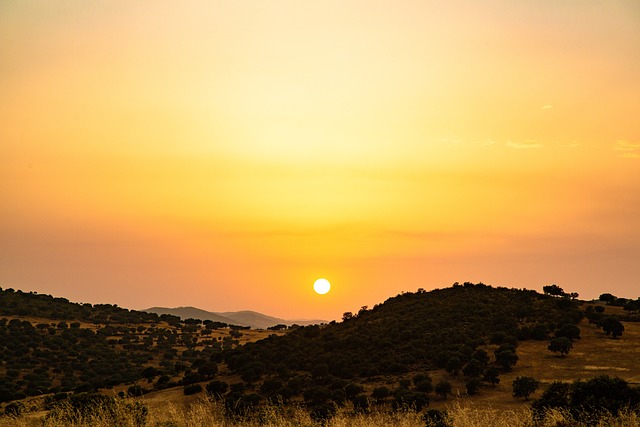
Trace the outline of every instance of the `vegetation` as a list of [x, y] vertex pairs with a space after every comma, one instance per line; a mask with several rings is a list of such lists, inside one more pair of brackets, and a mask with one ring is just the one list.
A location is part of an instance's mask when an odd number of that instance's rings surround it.
[[559, 353], [563, 357], [569, 353], [572, 348], [573, 344], [569, 338], [565, 337], [555, 338], [551, 339], [548, 349], [549, 350], [555, 353]]
[[530, 395], [534, 393], [538, 388], [540, 386], [540, 382], [534, 378], [530, 377], [522, 376], [524, 377], [518, 377], [513, 381], [512, 386], [513, 392], [513, 396], [517, 398], [523, 398], [528, 401]]
[[580, 380], [571, 383], [555, 382], [549, 385], [542, 395], [532, 406], [534, 411], [538, 417], [542, 417], [547, 412], [552, 409], [560, 410], [565, 413], [569, 414], [575, 419], [584, 421], [604, 412], [615, 415], [630, 409], [640, 414], [640, 387], [633, 387], [619, 377], [599, 376], [586, 381]]
[[202, 399], [183, 407], [168, 404], [164, 411], [156, 413], [149, 411], [138, 402], [125, 399], [107, 399], [90, 407], [90, 411], [68, 405], [61, 406], [44, 418], [0, 417], [0, 427], [110, 427], [114, 426], [127, 427], [256, 427], [260, 426], [283, 427], [379, 427], [392, 425], [402, 427], [529, 427], [533, 426], [548, 427], [570, 426], [575, 427], [640, 427], [640, 417], [637, 412], [626, 409], [613, 413], [604, 411], [597, 414], [576, 412], [556, 408], [539, 415], [527, 407], [512, 411], [501, 411], [468, 405], [454, 404], [445, 411], [431, 410], [421, 413], [413, 410], [399, 411], [374, 411], [367, 413], [355, 412], [352, 407], [337, 410], [333, 418], [319, 422], [303, 409], [298, 407], [284, 408], [280, 406], [265, 406], [260, 412], [240, 417], [229, 417], [222, 402]]
[[[482, 284], [455, 284], [451, 288], [403, 293], [371, 308], [344, 314], [342, 322], [285, 329], [280, 327], [264, 333], [264, 339], [250, 343], [251, 331], [212, 322], [143, 313], [136, 322], [137, 313], [111, 306], [105, 323], [98, 322], [105, 307], [75, 304], [62, 299], [10, 290], [0, 290], [0, 308], [6, 317], [0, 319], [0, 400], [7, 415], [20, 418], [34, 410], [20, 399], [46, 394], [45, 407], [50, 413], [49, 424], [85, 392], [117, 388], [125, 398], [98, 402], [109, 410], [135, 411], [124, 404], [143, 399], [150, 391], [176, 387], [184, 398], [206, 400], [206, 405], [220, 409], [224, 418], [202, 422], [247, 423], [264, 416], [265, 411], [276, 411], [280, 415], [304, 408], [308, 421], [328, 424], [339, 418], [345, 423], [366, 422], [376, 417], [415, 413], [423, 425], [460, 425], [460, 412], [440, 410], [446, 404], [456, 405], [461, 394], [476, 396], [497, 388], [501, 376], [511, 382], [514, 397], [528, 400], [541, 383], [533, 378], [521, 375], [519, 349], [533, 343], [544, 352], [544, 341], [550, 341], [549, 349], [565, 356], [582, 337], [578, 324], [584, 315], [600, 327], [620, 321], [621, 308], [590, 304], [585, 311], [576, 297], [556, 286], [544, 295], [534, 291], [492, 287]], [[629, 398], [618, 406], [583, 397], [617, 380], [602, 380], [596, 388], [577, 385], [553, 385], [532, 405], [535, 416], [545, 418], [551, 413], [581, 419], [565, 402], [589, 401], [580, 407], [579, 414], [591, 413], [594, 406], [615, 416], [626, 406], [635, 407], [637, 388], [627, 385]], [[25, 308], [32, 297], [35, 305], [50, 304], [42, 313], [68, 313], [80, 307], [86, 312], [80, 320], [66, 317], [46, 320]], [[179, 420], [146, 418], [146, 409], [139, 408], [138, 415], [129, 419], [144, 425], [181, 425]], [[621, 333], [614, 335], [615, 326], [607, 326], [610, 336], [619, 338]], [[116, 425], [137, 425], [123, 419]], [[67, 421], [83, 425], [83, 419]]]
[[[107, 304], [72, 304], [67, 299], [0, 288], [0, 313], [14, 318], [0, 317], [0, 403], [41, 395], [74, 392], [78, 393], [112, 388], [123, 384], [130, 385], [128, 394], [141, 395], [151, 390], [192, 384], [213, 379], [217, 373], [222, 352], [240, 344], [238, 339], [243, 334], [222, 324], [192, 319], [181, 321], [177, 316], [153, 314], [128, 310]], [[220, 327], [226, 328], [214, 338], [212, 334]]]

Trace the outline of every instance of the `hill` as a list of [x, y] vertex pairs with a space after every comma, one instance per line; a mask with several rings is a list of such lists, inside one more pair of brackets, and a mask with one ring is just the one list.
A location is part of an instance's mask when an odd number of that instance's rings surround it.
[[282, 333], [275, 331], [252, 331], [209, 321], [182, 321], [179, 317], [168, 314], [161, 315], [125, 309], [109, 304], [77, 304], [63, 298], [11, 289], [0, 289], [0, 403], [44, 394], [93, 391], [125, 385], [133, 385], [142, 380], [147, 381], [153, 389], [162, 389], [213, 378], [218, 368], [212, 357], [247, 342]]
[[141, 311], [161, 315], [165, 314], [177, 316], [183, 319], [188, 319], [190, 318], [202, 320], [209, 320], [217, 322], [242, 326], [251, 326], [242, 322], [238, 322], [228, 317], [215, 313], [192, 307], [179, 307], [175, 308], [157, 307], [152, 307]]
[[326, 321], [320, 320], [287, 320], [270, 316], [253, 311], [223, 312], [212, 312], [193, 307], [180, 307], [174, 308], [156, 307], [152, 307], [142, 311], [160, 315], [165, 314], [175, 315], [183, 319], [194, 318], [192, 319], [208, 320], [225, 323], [232, 325], [247, 326], [256, 329], [266, 329], [273, 326], [282, 325], [290, 326], [293, 325], [300, 325], [304, 326], [314, 324], [328, 323]]
[[[468, 395], [495, 406], [521, 404], [511, 397], [511, 384], [517, 376], [534, 376], [549, 384], [555, 379], [568, 380], [586, 378], [601, 373], [617, 375], [636, 383], [639, 379], [640, 331], [637, 323], [625, 322], [624, 337], [613, 340], [598, 327], [600, 319], [613, 316], [626, 321], [637, 320], [614, 301], [587, 303], [565, 294], [555, 296], [522, 289], [496, 288], [482, 284], [465, 283], [442, 289], [401, 294], [371, 308], [363, 307], [358, 313], [345, 313], [341, 322], [297, 327], [285, 331], [254, 331], [209, 320], [181, 319], [173, 315], [136, 312], [109, 305], [95, 306], [71, 303], [64, 299], [12, 290], [0, 290], [0, 362], [0, 403], [31, 396], [112, 389], [137, 395], [177, 387], [194, 394], [206, 387], [213, 395], [223, 396], [232, 411], [267, 402], [302, 403], [317, 415], [350, 401], [354, 405], [404, 405], [442, 407], [448, 395]], [[561, 358], [547, 350], [549, 339], [565, 336], [574, 345], [571, 355]], [[80, 315], [78, 322], [63, 316]]]

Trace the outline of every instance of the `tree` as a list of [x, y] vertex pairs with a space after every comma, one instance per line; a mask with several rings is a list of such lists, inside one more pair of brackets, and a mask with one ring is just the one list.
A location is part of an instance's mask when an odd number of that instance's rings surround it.
[[625, 311], [629, 311], [631, 313], [636, 313], [640, 311], [640, 299], [636, 300], [631, 300], [625, 304], [623, 308]]
[[571, 394], [570, 396], [571, 385], [568, 383], [555, 381], [549, 385], [538, 399], [532, 404], [532, 409], [537, 416], [542, 416], [546, 410], [556, 408], [569, 408]]
[[477, 361], [481, 363], [482, 366], [486, 366], [489, 362], [490, 358], [488, 354], [485, 350], [481, 349], [477, 349], [472, 356], [472, 359]]
[[580, 329], [575, 325], [568, 323], [564, 323], [560, 328], [555, 331], [555, 338], [563, 337], [568, 337], [571, 341], [580, 339]]
[[613, 302], [618, 298], [616, 297], [610, 293], [604, 293], [599, 296], [599, 300], [605, 302], [609, 303]]
[[609, 316], [604, 318], [600, 321], [598, 326], [602, 327], [603, 330], [607, 336], [611, 335], [613, 339], [615, 339], [620, 336], [621, 336], [624, 331], [624, 326], [617, 318]]
[[543, 287], [543, 292], [548, 295], [555, 296], [567, 296], [563, 289], [555, 284], [544, 286]]
[[354, 316], [352, 312], [345, 312], [344, 314], [343, 312], [342, 321], [344, 322], [350, 320], [354, 318]]
[[515, 349], [513, 350], [505, 348], [501, 347], [497, 349], [494, 353], [497, 363], [506, 371], [510, 371], [512, 367], [516, 364], [519, 358], [515, 353]]
[[560, 353], [561, 357], [563, 357], [569, 353], [572, 348], [572, 342], [569, 338], [565, 337], [555, 338], [551, 339], [548, 349], [549, 350], [555, 353]]
[[540, 382], [534, 378], [530, 377], [522, 376], [524, 377], [518, 377], [513, 381], [512, 385], [513, 393], [513, 397], [518, 398], [523, 397], [527, 401], [530, 395], [534, 393], [538, 389]]

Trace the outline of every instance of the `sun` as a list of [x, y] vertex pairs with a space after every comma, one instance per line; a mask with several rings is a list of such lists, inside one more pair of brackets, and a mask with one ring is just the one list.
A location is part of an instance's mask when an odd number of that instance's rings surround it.
[[313, 287], [316, 293], [323, 295], [329, 292], [331, 287], [330, 282], [327, 280], [323, 278], [318, 278], [314, 283]]

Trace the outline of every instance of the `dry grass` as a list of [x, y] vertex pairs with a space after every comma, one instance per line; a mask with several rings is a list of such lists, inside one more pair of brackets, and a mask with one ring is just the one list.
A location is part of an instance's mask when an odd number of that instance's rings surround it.
[[[565, 357], [558, 357], [547, 349], [548, 341], [521, 341], [517, 349], [517, 353], [520, 359], [512, 372], [500, 375], [501, 382], [496, 388], [483, 388], [478, 395], [462, 400], [483, 407], [489, 406], [503, 410], [516, 410], [523, 406], [523, 401], [512, 398], [512, 381], [519, 376], [529, 376], [540, 380], [542, 384], [538, 392], [530, 397], [533, 399], [538, 398], [547, 385], [554, 381], [565, 381], [569, 382], [580, 379], [589, 379], [599, 375], [607, 375], [621, 378], [632, 384], [640, 384], [640, 322], [623, 322], [625, 330], [621, 338], [615, 340], [605, 335], [603, 331], [584, 320], [579, 325], [581, 332], [581, 339], [575, 342], [572, 351]], [[455, 380], [451, 382], [462, 391], [464, 383]], [[432, 400], [432, 407], [440, 407], [447, 404]], [[612, 307], [607, 307], [608, 312]]]
[[[162, 410], [151, 412], [144, 426], [151, 427], [318, 427], [322, 424], [312, 420], [306, 411], [299, 408], [268, 407], [249, 418], [241, 420], [235, 420], [225, 417], [221, 403], [200, 399], [186, 405], [167, 404]], [[605, 414], [587, 423], [574, 421], [569, 414], [560, 411], [550, 411], [543, 420], [534, 421], [530, 410], [524, 406], [514, 410], [499, 410], [456, 401], [447, 408], [451, 427], [599, 427], [640, 427], [640, 417], [634, 412], [625, 412], [616, 417]], [[70, 421], [63, 411], [47, 419], [43, 417], [0, 418], [0, 427], [136, 427], [141, 426], [136, 420], [135, 413], [130, 410], [132, 401], [122, 400], [115, 410], [98, 409], [74, 421]], [[325, 427], [371, 427], [386, 426], [409, 427], [424, 427], [425, 423], [422, 414], [413, 412], [401, 412], [375, 411], [370, 414], [356, 415], [348, 408], [341, 408], [335, 417], [325, 423]]]

